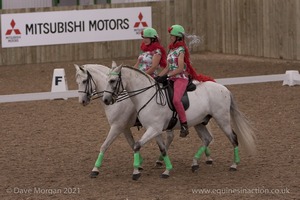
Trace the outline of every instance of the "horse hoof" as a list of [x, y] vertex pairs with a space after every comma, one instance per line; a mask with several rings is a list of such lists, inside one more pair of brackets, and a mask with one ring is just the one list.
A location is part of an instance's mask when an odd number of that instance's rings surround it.
[[192, 168], [192, 172], [194, 172], [198, 171], [200, 167], [198, 166], [200, 165], [193, 165]]
[[163, 167], [163, 163], [162, 162], [158, 162], [157, 160], [155, 167], [156, 168], [162, 168]]
[[213, 163], [213, 161], [211, 160], [207, 160], [206, 163], [208, 165], [212, 165]]
[[98, 176], [99, 172], [97, 171], [92, 171], [90, 175], [90, 178], [96, 178]]
[[229, 171], [237, 171], [237, 168], [231, 167], [230, 166]]
[[138, 167], [139, 172], [140, 171], [143, 171], [144, 169], [144, 168], [140, 166], [141, 167]]
[[169, 175], [167, 174], [161, 174], [160, 177], [164, 179], [170, 178], [169, 177]]
[[142, 173], [137, 173], [139, 174], [133, 174], [132, 176], [132, 180], [138, 181], [137, 180], [140, 178], [141, 174]]

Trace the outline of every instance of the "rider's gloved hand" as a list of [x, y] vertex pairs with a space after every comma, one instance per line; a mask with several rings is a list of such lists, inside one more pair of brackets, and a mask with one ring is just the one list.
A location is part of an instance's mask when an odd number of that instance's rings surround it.
[[158, 82], [158, 79], [161, 77], [158, 76], [153, 78], [156, 80], [154, 81]]

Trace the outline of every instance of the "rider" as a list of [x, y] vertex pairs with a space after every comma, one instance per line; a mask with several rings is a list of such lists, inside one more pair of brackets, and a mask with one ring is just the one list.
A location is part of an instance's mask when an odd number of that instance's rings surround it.
[[165, 68], [167, 64], [166, 61], [166, 52], [162, 45], [160, 44], [158, 35], [156, 30], [153, 28], [148, 27], [144, 29], [141, 33], [142, 39], [143, 37], [142, 43], [140, 48], [141, 50], [137, 61], [134, 67], [139, 69], [144, 72], [152, 76], [152, 77], [156, 77], [158, 73], [158, 68], [159, 66], [163, 68]]
[[[154, 78], [157, 77], [158, 72], [158, 68], [159, 66], [163, 68], [165, 68], [167, 64], [166, 61], [166, 52], [164, 48], [160, 43], [158, 35], [156, 30], [153, 28], [147, 27], [149, 28], [145, 28], [141, 33], [141, 36], [143, 39], [140, 47], [141, 51], [134, 67], [148, 74]], [[141, 124], [138, 118], [136, 120], [135, 126], [141, 126]]]
[[186, 115], [184, 107], [181, 101], [183, 95], [185, 91], [189, 81], [189, 75], [193, 79], [200, 81], [215, 81], [209, 77], [202, 75], [198, 75], [194, 69], [191, 65], [190, 61], [189, 52], [187, 47], [185, 43], [185, 32], [184, 28], [180, 25], [173, 25], [167, 29], [170, 34], [170, 38], [171, 42], [169, 46], [169, 52], [167, 57], [168, 67], [164, 68], [156, 79], [159, 82], [163, 82], [168, 79], [174, 81], [174, 89], [173, 104], [178, 114], [179, 118], [181, 124], [180, 137], [186, 137], [189, 133]]

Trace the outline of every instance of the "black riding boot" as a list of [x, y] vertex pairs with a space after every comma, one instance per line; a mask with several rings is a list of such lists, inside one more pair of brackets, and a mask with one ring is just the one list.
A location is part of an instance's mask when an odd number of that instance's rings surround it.
[[180, 137], [186, 137], [189, 133], [187, 122], [183, 122], [185, 123], [181, 123]]

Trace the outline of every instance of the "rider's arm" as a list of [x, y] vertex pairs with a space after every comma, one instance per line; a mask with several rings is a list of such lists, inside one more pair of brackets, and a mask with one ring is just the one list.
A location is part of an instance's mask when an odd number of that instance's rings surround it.
[[167, 66], [159, 73], [159, 77], [160, 76], [166, 75], [169, 71], [169, 66]]
[[146, 71], [147, 74], [152, 75], [157, 68], [160, 62], [161, 56], [162, 55], [156, 54], [155, 53], [152, 59], [152, 64], [150, 68]]

